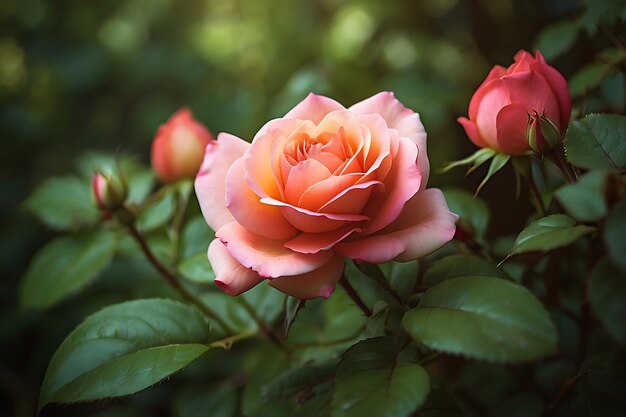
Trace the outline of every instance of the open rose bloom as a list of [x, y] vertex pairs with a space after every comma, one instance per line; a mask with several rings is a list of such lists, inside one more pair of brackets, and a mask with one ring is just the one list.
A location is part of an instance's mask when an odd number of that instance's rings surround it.
[[426, 151], [426, 133], [417, 113], [403, 106], [391, 93], [385, 92], [369, 98], [347, 109], [332, 99], [311, 94], [282, 118], [270, 121], [261, 128], [250, 143], [232, 135], [221, 132], [217, 141], [207, 144], [204, 160], [195, 182], [196, 192], [206, 221], [218, 237], [209, 245], [208, 256], [216, 275], [216, 284], [230, 294], [237, 295], [265, 280], [272, 286], [292, 296], [303, 299], [330, 296], [344, 271], [344, 257], [359, 261], [378, 263], [394, 260], [403, 262], [413, 260], [433, 252], [453, 237], [458, 216], [450, 212], [440, 189], [425, 189], [429, 174], [429, 163]]

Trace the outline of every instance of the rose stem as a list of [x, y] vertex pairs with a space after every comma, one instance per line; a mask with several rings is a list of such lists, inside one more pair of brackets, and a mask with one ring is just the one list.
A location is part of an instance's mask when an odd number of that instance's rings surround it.
[[130, 224], [128, 227], [131, 234], [140, 246], [143, 252], [151, 263], [174, 289], [184, 298], [195, 305], [208, 317], [218, 323], [223, 330], [230, 334], [235, 334], [236, 332], [221, 318], [200, 300], [191, 293], [182, 285], [180, 283], [174, 274], [157, 259], [149, 247], [144, 237], [138, 230], [134, 224]]
[[365, 304], [356, 291], [349, 282], [344, 273], [339, 281], [342, 286], [346, 292], [355, 303], [363, 312], [367, 317], [372, 317], [372, 312], [366, 304]]
[[545, 217], [547, 214], [541, 195], [538, 189], [532, 172], [532, 168], [528, 170], [528, 185], [530, 193], [531, 193], [532, 199], [536, 208], [542, 217]]
[[275, 333], [272, 328], [265, 323], [256, 313], [253, 307], [248, 303], [246, 299], [240, 296], [236, 299], [244, 308], [250, 316], [257, 324], [261, 330], [268, 338], [268, 339], [274, 343], [282, 349], [285, 349], [285, 344], [279, 339]]

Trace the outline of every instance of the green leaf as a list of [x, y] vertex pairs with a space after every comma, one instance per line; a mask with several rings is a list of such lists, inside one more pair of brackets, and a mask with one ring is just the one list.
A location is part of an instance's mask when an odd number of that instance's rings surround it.
[[605, 258], [599, 262], [590, 273], [589, 288], [589, 296], [592, 308], [597, 317], [609, 333], [622, 345], [626, 345], [626, 273], [619, 268], [609, 259]]
[[270, 325], [275, 322], [283, 311], [284, 311], [286, 295], [283, 293], [271, 287], [264, 282], [245, 292], [245, 293], [240, 296], [247, 301], [255, 310], [257, 315], [266, 323]]
[[575, 183], [564, 185], [555, 192], [555, 195], [570, 215], [577, 220], [591, 222], [600, 220], [608, 213], [608, 205], [604, 193], [608, 173], [605, 171], [591, 171], [583, 176]]
[[547, 312], [538, 300], [526, 288], [505, 280], [493, 277], [461, 277], [446, 280], [433, 287], [422, 296], [418, 307], [407, 312], [403, 318], [403, 326], [414, 339], [435, 350], [460, 354], [479, 359], [497, 362], [520, 362], [538, 359], [556, 351], [556, 329]]
[[423, 280], [425, 287], [431, 287], [443, 281], [453, 278], [459, 277], [486, 276], [508, 279], [507, 274], [492, 263], [476, 256], [459, 254], [450, 255], [434, 262], [424, 275]]
[[179, 263], [177, 267], [179, 272], [187, 279], [193, 282], [204, 284], [213, 282], [215, 275], [205, 253], [200, 253], [185, 259]]
[[484, 238], [488, 227], [490, 215], [488, 207], [484, 201], [464, 190], [460, 189], [449, 188], [443, 190], [446, 200], [451, 211], [460, 216], [459, 225], [465, 231], [480, 239]]
[[96, 223], [100, 217], [100, 213], [92, 201], [91, 182], [74, 176], [53, 177], [41, 183], [29, 197], [24, 201], [24, 207], [47, 225], [60, 230], [75, 229]]
[[176, 398], [174, 402], [173, 408], [177, 417], [233, 417], [237, 415], [237, 393], [235, 387], [231, 385], [210, 386], [193, 384], [185, 388]]
[[412, 292], [418, 277], [418, 262], [416, 261], [402, 263], [400, 262], [390, 262], [380, 265], [380, 268], [388, 281], [392, 288], [402, 296], [407, 296]]
[[258, 331], [258, 325], [239, 301], [237, 297], [230, 296], [220, 290], [206, 293], [201, 296], [201, 300], [213, 311], [220, 317], [237, 333], [248, 333]]
[[271, 401], [281, 401], [288, 400], [297, 401], [299, 396], [305, 396], [306, 393], [312, 393], [314, 387], [321, 384], [334, 380], [336, 365], [336, 361], [323, 364], [306, 366], [301, 368], [294, 369], [284, 373], [275, 378], [271, 383], [264, 387], [263, 392], [264, 399]]
[[548, 62], [558, 57], [569, 50], [573, 45], [578, 37], [578, 33], [580, 28], [578, 22], [574, 21], [561, 21], [546, 27], [539, 35], [535, 49], [540, 50]]
[[491, 178], [495, 174], [506, 165], [506, 163], [510, 160], [511, 156], [506, 154], [501, 153], [497, 153], [493, 158], [486, 175], [479, 185], [476, 190], [475, 195], [479, 194], [481, 190]]
[[588, 169], [608, 169], [622, 171], [626, 168], [626, 116], [614, 114], [590, 114], [584, 118], [571, 123], [566, 134], [566, 153], [568, 161], [578, 167]]
[[468, 157], [461, 160], [451, 162], [445, 165], [441, 170], [442, 174], [456, 167], [467, 165], [472, 165], [468, 173], [472, 171], [480, 166], [485, 162], [492, 158], [496, 155], [497, 151], [490, 148], [483, 148], [478, 150], [473, 154]]
[[137, 218], [137, 226], [141, 231], [146, 232], [153, 230], [162, 226], [171, 219], [176, 210], [176, 200], [177, 192], [174, 186], [162, 189], [162, 194], [158, 196], [158, 198], [146, 207], [141, 210]]
[[511, 255], [537, 251], [546, 252], [561, 247], [567, 246], [573, 243], [582, 237], [595, 231], [594, 227], [579, 225], [577, 226], [575, 220], [563, 214], [555, 214], [537, 220], [525, 228], [518, 236], [511, 251]]
[[569, 83], [570, 94], [574, 97], [581, 96], [594, 89], [599, 85], [603, 78], [610, 69], [605, 63], [593, 62], [583, 67], [571, 76]]
[[433, 389], [424, 404], [414, 417], [463, 417], [464, 415], [457, 400], [449, 394], [439, 389]]
[[20, 304], [22, 308], [31, 309], [42, 309], [51, 307], [66, 297], [80, 290], [94, 280], [109, 263], [113, 256], [116, 245], [116, 238], [112, 232], [104, 230], [99, 230], [83, 234], [57, 237], [38, 251], [29, 265], [22, 279], [20, 290]]
[[180, 244], [180, 256], [184, 259], [200, 253], [206, 257], [208, 247], [210, 243], [215, 237], [214, 232], [210, 229], [202, 216], [198, 215], [187, 221], [182, 234]]
[[429, 380], [426, 371], [417, 363], [404, 362], [400, 359], [401, 343], [397, 339], [389, 337], [379, 337], [361, 341], [345, 352], [337, 369], [335, 393], [333, 397], [332, 412], [332, 417], [357, 417], [366, 416], [405, 417], [410, 415], [425, 401], [429, 391]]
[[626, 270], [626, 239], [623, 238], [626, 236], [626, 199], [623, 199], [613, 207], [606, 221], [604, 233], [604, 237], [608, 250], [610, 256], [615, 263], [623, 269]]
[[131, 301], [107, 307], [85, 319], [63, 342], [52, 357], [44, 379], [39, 402], [39, 409], [50, 403], [68, 403], [100, 399], [131, 394], [145, 389], [184, 367], [197, 358], [209, 348], [208, 343], [211, 330], [208, 320], [196, 308], [177, 302], [164, 299], [148, 299]]

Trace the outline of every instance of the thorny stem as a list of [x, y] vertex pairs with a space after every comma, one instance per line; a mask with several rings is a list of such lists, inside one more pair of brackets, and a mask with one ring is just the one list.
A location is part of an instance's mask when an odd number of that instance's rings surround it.
[[221, 318], [205, 304], [182, 285], [180, 283], [175, 275], [165, 266], [158, 260], [148, 245], [144, 237], [139, 231], [134, 224], [129, 224], [128, 227], [131, 234], [140, 246], [143, 252], [150, 262], [176, 291], [184, 298], [198, 307], [205, 315], [213, 320], [220, 325], [224, 331], [230, 334], [235, 334], [236, 332]]
[[344, 273], [339, 281], [342, 286], [346, 292], [355, 303], [362, 311], [367, 317], [372, 317], [372, 312], [369, 307], [365, 304], [356, 291], [349, 282]]

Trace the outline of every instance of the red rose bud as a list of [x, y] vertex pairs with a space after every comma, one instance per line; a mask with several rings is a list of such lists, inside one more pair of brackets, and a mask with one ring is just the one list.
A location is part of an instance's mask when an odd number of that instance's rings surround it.
[[[528, 114], [538, 113], [551, 121], [557, 132], [564, 132], [568, 125], [572, 104], [566, 80], [558, 71], [547, 63], [539, 51], [533, 56], [525, 51], [519, 51], [514, 58], [515, 62], [507, 68], [495, 66], [473, 95], [469, 105], [469, 118], [462, 117], [457, 119], [472, 142], [482, 148], [490, 148], [509, 155], [520, 155], [529, 151], [531, 145], [526, 139], [528, 121]], [[541, 127], [545, 140], [553, 145], [553, 138], [547, 138], [547, 130]], [[536, 146], [542, 146], [535, 142]]]
[[206, 145], [214, 140], [213, 135], [204, 125], [195, 120], [189, 109], [183, 108], [177, 112], [164, 124], [159, 127], [152, 144], [151, 157], [153, 169], [162, 182], [169, 183], [185, 178], [194, 179], [202, 162]]
[[561, 140], [561, 135], [559, 130], [553, 122], [544, 115], [540, 115], [535, 110], [533, 113], [528, 115], [528, 123], [526, 131], [526, 138], [530, 149], [540, 154], [543, 154], [554, 148]]
[[92, 179], [92, 188], [94, 199], [99, 208], [108, 212], [112, 210], [115, 210], [122, 206], [126, 199], [128, 194], [128, 188], [124, 179], [118, 176], [112, 175], [104, 175], [99, 173], [95, 173]]

